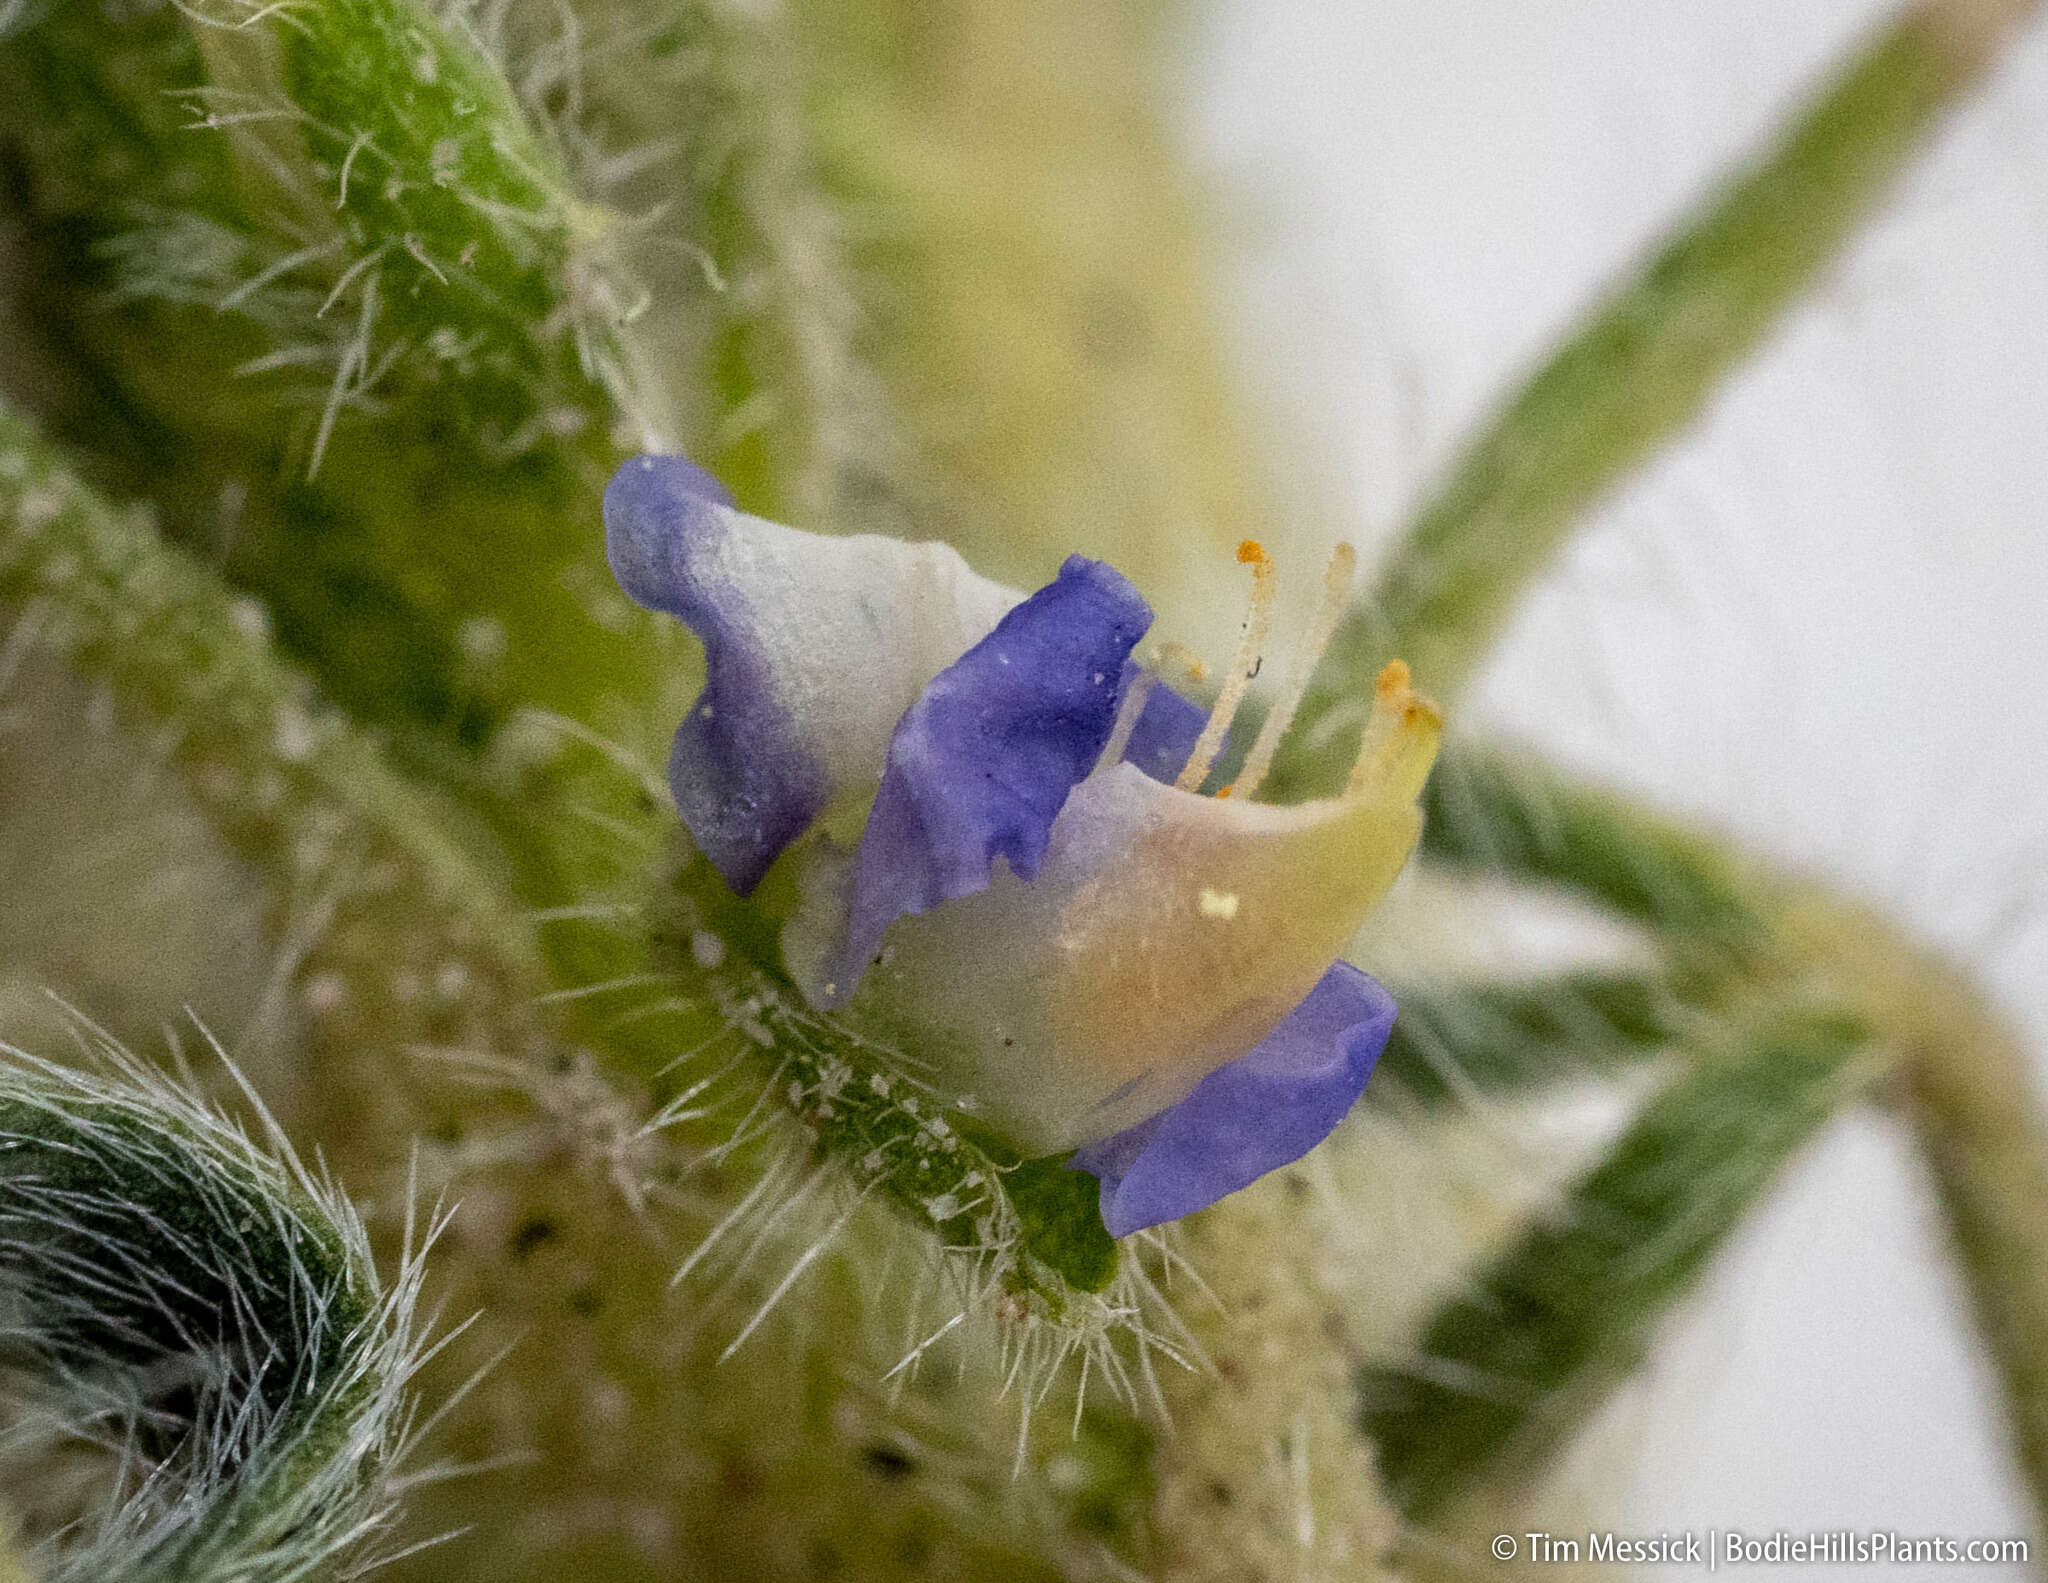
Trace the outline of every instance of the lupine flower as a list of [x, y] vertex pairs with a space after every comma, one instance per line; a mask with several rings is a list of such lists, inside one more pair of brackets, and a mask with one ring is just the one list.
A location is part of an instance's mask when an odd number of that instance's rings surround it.
[[1030, 1157], [1061, 1153], [1100, 1179], [1103, 1221], [1116, 1237], [1199, 1209], [1313, 1148], [1357, 1099], [1394, 1022], [1391, 997], [1338, 955], [1405, 862], [1420, 831], [1417, 795], [1434, 756], [1439, 721], [1396, 663], [1382, 674], [1349, 785], [1340, 796], [1286, 807], [1253, 800], [1347, 595], [1353, 561], [1340, 548], [1305, 652], [1231, 788], [1201, 794], [1266, 641], [1273, 577], [1263, 550], [1246, 541], [1256, 589], [1237, 658], [1208, 716], [1132, 658], [1152, 612], [1110, 567], [1075, 555], [1029, 597], [977, 576], [951, 548], [874, 536], [818, 537], [741, 513], [713, 477], [681, 458], [646, 456], [627, 462], [605, 495], [608, 554], [621, 587], [640, 604], [682, 618], [705, 644], [708, 683], [677, 731], [668, 773], [678, 810], [700, 849], [735, 892], [788, 895], [783, 965], [811, 1004], [926, 1061], [948, 1101]]

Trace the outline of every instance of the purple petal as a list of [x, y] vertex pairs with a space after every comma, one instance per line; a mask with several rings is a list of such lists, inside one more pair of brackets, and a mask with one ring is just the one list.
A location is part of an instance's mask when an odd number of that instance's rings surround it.
[[[1134, 765], [1154, 780], [1171, 784], [1190, 755], [1207, 718], [1208, 713], [1162, 682], [1151, 689], [1121, 761]], [[1137, 670], [1133, 665], [1125, 676], [1127, 683]]]
[[1069, 1163], [1100, 1178], [1102, 1220], [1116, 1238], [1196, 1211], [1303, 1155], [1332, 1131], [1362, 1092], [1396, 1018], [1394, 1002], [1382, 985], [1346, 962], [1333, 966], [1289, 1017], [1248, 1054], [1210, 1073], [1183, 1101], [1129, 1129], [1080, 1150]]
[[622, 465], [607, 487], [603, 503], [609, 564], [622, 589], [640, 605], [691, 620], [704, 601], [692, 586], [688, 564], [693, 546], [720, 532], [713, 508], [733, 509], [732, 496], [711, 473], [682, 457], [643, 455]]
[[681, 818], [698, 846], [737, 894], [748, 895], [783, 848], [811, 823], [830, 796], [826, 773], [776, 699], [766, 668], [750, 649], [745, 629], [730, 620], [732, 610], [693, 570], [691, 549], [716, 540], [725, 531], [720, 508], [731, 509], [732, 497], [711, 474], [683, 457], [650, 457], [631, 460], [614, 475], [604, 499], [608, 560], [624, 592], [645, 607], [665, 611], [689, 624], [706, 646], [707, 684], [674, 735], [668, 775]]
[[1150, 608], [1122, 576], [1102, 563], [1072, 555], [1053, 581], [1007, 614], [991, 634], [934, 679], [896, 727], [883, 777], [859, 849], [833, 1000], [850, 996], [889, 922], [986, 889], [995, 859], [1002, 857], [1022, 880], [1034, 878], [1044, 857], [1053, 823], [1072, 790], [1094, 767], [1108, 741], [1126, 685], [1128, 655], [1152, 622]]
[[776, 858], [843, 789], [869, 787], [881, 775], [892, 730], [932, 677], [988, 632], [1021, 595], [975, 576], [951, 548], [865, 535], [815, 536], [739, 513], [712, 476], [680, 457], [645, 456], [625, 462], [608, 486], [604, 501], [608, 557], [622, 589], [638, 603], [680, 617], [704, 642], [708, 682], [676, 733], [668, 771], [679, 812], [702, 850], [737, 893], [749, 894]]

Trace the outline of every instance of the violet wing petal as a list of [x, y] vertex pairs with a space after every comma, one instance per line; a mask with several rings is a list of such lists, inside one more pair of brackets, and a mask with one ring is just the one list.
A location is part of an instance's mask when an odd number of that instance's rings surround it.
[[[1207, 720], [1207, 712], [1162, 682], [1154, 686], [1148, 695], [1123, 756], [1123, 762], [1130, 763], [1155, 780], [1171, 785], [1187, 761]], [[1137, 672], [1133, 665], [1126, 676], [1127, 683]]]
[[1102, 1218], [1111, 1235], [1118, 1238], [1199, 1210], [1302, 1156], [1331, 1132], [1360, 1096], [1395, 1021], [1395, 1003], [1382, 985], [1346, 962], [1332, 967], [1291, 1014], [1251, 1052], [1209, 1074], [1183, 1101], [1135, 1126], [1080, 1150], [1069, 1163], [1100, 1178]]
[[1150, 609], [1127, 581], [1105, 563], [1070, 556], [1056, 579], [1009, 612], [986, 638], [934, 678], [896, 727], [885, 770], [856, 858], [845, 942], [829, 997], [840, 1002], [852, 993], [888, 923], [987, 888], [997, 857], [1027, 882], [1039, 872], [1053, 824], [1073, 788], [1093, 770], [1107, 743], [1126, 687], [1128, 655], [1152, 622]]
[[707, 683], [676, 733], [668, 770], [679, 813], [703, 852], [738, 893], [749, 894], [776, 858], [843, 789], [869, 786], [880, 776], [896, 722], [933, 677], [991, 630], [1021, 595], [975, 575], [950, 547], [867, 535], [817, 536], [740, 513], [712, 476], [680, 457], [641, 456], [624, 463], [607, 488], [604, 505], [608, 557], [622, 589], [639, 604], [680, 617], [705, 644]]

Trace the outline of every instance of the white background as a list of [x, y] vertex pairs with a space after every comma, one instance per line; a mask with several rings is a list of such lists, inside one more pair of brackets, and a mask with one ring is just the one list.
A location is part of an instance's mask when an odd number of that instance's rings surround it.
[[[1890, 208], [1686, 438], [1609, 503], [1528, 605], [1464, 712], [1831, 875], [1970, 959], [2048, 1050], [2048, 934], [2040, 902], [2047, 779], [2048, 573], [2048, 32], [2038, 28], [1911, 173]], [[1589, 300], [1891, 7], [1857, 0], [1220, 0], [1181, 65], [1189, 132], [1230, 224], [1242, 358], [1299, 490], [1365, 546], [1384, 539], [1469, 427]], [[1968, 1536], [2025, 1532], [2024, 1506], [1923, 1177], [1894, 1127], [1864, 1115], [1844, 1120], [1800, 1163], [1538, 1502], [1561, 1531], [1852, 1526]]]

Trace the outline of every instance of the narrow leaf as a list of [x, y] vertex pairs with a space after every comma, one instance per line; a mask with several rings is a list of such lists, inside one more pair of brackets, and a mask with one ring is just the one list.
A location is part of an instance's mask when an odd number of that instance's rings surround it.
[[[1469, 441], [1387, 561], [1379, 584], [1341, 628], [1299, 717], [1296, 743], [1316, 741], [1315, 724], [1369, 696], [1371, 678], [1389, 656], [1410, 661], [1421, 685], [1445, 698], [1459, 691], [1515, 609], [1520, 596], [1595, 502], [1689, 425], [1867, 220], [1949, 109], [1988, 69], [2035, 5], [2032, 0], [1923, 0], [1907, 7], [1842, 66], [1759, 159], [1709, 196], [1664, 243], [1614, 286]], [[1295, 794], [1341, 781], [1347, 747], [1284, 754], [1269, 784]]]
[[1529, 754], [1459, 742], [1443, 752], [1425, 793], [1424, 855], [1446, 867], [1569, 888], [1651, 928], [1665, 943], [1709, 959], [1750, 953], [1765, 941], [1766, 922], [1759, 910], [1760, 879], [1743, 871], [1720, 845], [1621, 796], [1574, 782]]
[[1396, 1098], [1427, 1105], [1454, 1103], [1473, 1095], [1497, 1097], [1525, 1094], [1571, 1078], [1597, 1076], [1639, 1065], [1670, 1045], [1687, 1022], [1687, 1009], [1669, 985], [1652, 976], [1584, 973], [1524, 984], [1397, 989], [1400, 1014], [1367, 1094], [1377, 1104]]
[[1605, 1391], [1639, 1362], [1657, 1325], [1799, 1149], [1865, 1082], [1862, 1025], [1832, 1012], [1793, 1009], [1698, 1065], [1644, 1108], [1599, 1165], [1426, 1323], [1411, 1361], [1367, 1368], [1360, 1377], [1362, 1427], [1376, 1443], [1390, 1493], [1412, 1520], [1435, 1518], [1485, 1478], [1523, 1474], [1577, 1425]]

